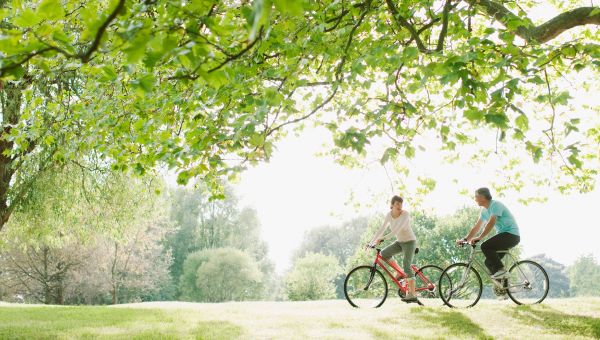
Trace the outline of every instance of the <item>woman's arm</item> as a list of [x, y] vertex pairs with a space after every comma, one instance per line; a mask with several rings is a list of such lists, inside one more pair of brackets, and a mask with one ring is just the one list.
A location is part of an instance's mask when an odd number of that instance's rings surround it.
[[375, 234], [370, 244], [373, 245], [377, 244], [378, 241], [387, 237], [382, 237], [383, 234], [386, 228], [390, 221], [389, 214], [388, 214], [384, 220], [383, 224], [380, 228]]

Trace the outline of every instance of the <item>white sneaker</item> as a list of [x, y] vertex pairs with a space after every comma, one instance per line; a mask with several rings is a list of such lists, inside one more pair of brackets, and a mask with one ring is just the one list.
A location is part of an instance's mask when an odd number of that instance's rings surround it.
[[507, 271], [505, 269], [501, 269], [492, 275], [491, 274], [491, 278], [496, 280], [499, 279], [505, 278], [507, 274]]

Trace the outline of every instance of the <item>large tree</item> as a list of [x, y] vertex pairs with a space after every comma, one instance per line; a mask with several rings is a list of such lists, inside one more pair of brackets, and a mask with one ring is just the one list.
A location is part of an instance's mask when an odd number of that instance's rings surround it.
[[7, 229], [0, 236], [0, 286], [9, 287], [8, 290], [45, 303], [116, 303], [120, 300], [128, 301], [152, 295], [156, 296], [158, 291], [171, 282], [168, 270], [171, 260], [170, 252], [163, 250], [162, 239], [169, 229], [166, 201], [154, 191], [161, 188], [157, 180], [132, 178], [119, 172], [101, 171], [94, 172], [72, 165], [61, 168], [56, 167], [39, 178], [32, 187], [23, 205], [15, 211]]
[[0, 140], [0, 228], [4, 225], [38, 173], [50, 164], [77, 158], [80, 153], [94, 148], [101, 158], [118, 169], [132, 168], [141, 174], [160, 163], [176, 168], [181, 184], [197, 175], [216, 188], [219, 178], [237, 171], [246, 163], [269, 157], [273, 143], [292, 125], [306, 120], [330, 127], [335, 141], [334, 154], [347, 164], [373, 141], [384, 137], [388, 146], [383, 152], [382, 161], [415, 155], [415, 136], [432, 133], [449, 152], [477, 142], [480, 133], [496, 136], [498, 147], [477, 146], [475, 154], [484, 159], [492, 152], [506, 153], [504, 172], [513, 176], [509, 184], [519, 190], [525, 181], [513, 171], [518, 162], [514, 149], [529, 153], [532, 159], [549, 167], [556, 163], [558, 177], [537, 176], [536, 185], [548, 184], [560, 190], [591, 190], [597, 173], [600, 136], [597, 108], [573, 107], [564, 78], [595, 92], [600, 57], [598, 41], [599, 8], [574, 1], [548, 3], [561, 13], [538, 22], [527, 15], [536, 10], [534, 1], [450, 0], [443, 1], [391, 0], [334, 1], [258, 0], [132, 2], [124, 0], [86, 2], [49, 0], [33, 1], [0, 1], [0, 96], [2, 100], [2, 134]]

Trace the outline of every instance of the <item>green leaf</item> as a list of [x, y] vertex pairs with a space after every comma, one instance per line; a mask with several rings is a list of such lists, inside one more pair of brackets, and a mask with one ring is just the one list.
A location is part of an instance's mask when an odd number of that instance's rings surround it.
[[404, 48], [404, 49], [402, 53], [402, 57], [405, 61], [409, 61], [414, 59], [418, 56], [418, 52], [419, 53], [417, 48], [412, 46], [411, 46]]
[[529, 120], [527, 116], [522, 114], [517, 117], [515, 121], [516, 126], [522, 131], [527, 131], [529, 128]]
[[490, 113], [485, 115], [485, 118], [486, 122], [494, 125], [500, 127], [505, 127], [507, 126], [508, 118], [505, 114], [501, 113]]
[[552, 102], [555, 104], [566, 105], [571, 97], [568, 91], [562, 91], [552, 99]]
[[20, 13], [20, 15], [13, 19], [12, 22], [14, 25], [25, 28], [34, 26], [40, 23], [40, 22], [44, 19], [39, 17], [39, 15], [32, 10], [30, 9], [26, 9]]
[[133, 170], [134, 170], [134, 173], [139, 176], [143, 176], [146, 172], [145, 169], [140, 163], [136, 163], [136, 164]]
[[179, 172], [178, 176], [177, 177], [177, 184], [182, 185], [186, 185], [188, 182], [191, 176], [190, 172], [186, 170]]
[[463, 114], [465, 118], [466, 118], [471, 121], [478, 121], [483, 119], [484, 118], [484, 114], [482, 111], [475, 109], [468, 109], [470, 110], [465, 110]]
[[118, 77], [117, 73], [112, 65], [106, 65], [102, 67], [102, 76], [100, 77], [100, 81], [105, 82], [111, 82], [117, 79]]
[[3, 77], [4, 78], [15, 80], [22, 78], [25, 73], [25, 69], [20, 65], [12, 69], [5, 71]]
[[301, 0], [274, 0], [275, 8], [283, 13], [289, 14], [294, 16], [298, 16], [302, 15], [304, 10], [303, 5], [303, 1]]
[[381, 164], [385, 164], [390, 158], [395, 159], [398, 153], [398, 151], [396, 148], [392, 147], [390, 147], [385, 150], [383, 155], [380, 161]]
[[43, 0], [40, 5], [38, 9], [39, 17], [52, 20], [58, 19], [64, 16], [63, 6], [60, 0]]
[[253, 12], [254, 15], [249, 37], [250, 40], [255, 40], [261, 28], [268, 25], [270, 15], [271, 11], [272, 1], [270, 0], [254, 0], [253, 7], [254, 11]]
[[413, 158], [415, 155], [415, 149], [411, 146], [407, 146], [405, 150], [405, 156], [409, 159]]
[[152, 74], [148, 74], [138, 79], [132, 81], [132, 85], [133, 84], [142, 90], [147, 93], [152, 92], [156, 80], [154, 76]]
[[562, 54], [567, 57], [572, 58], [576, 56], [577, 52], [577, 50], [572, 46], [567, 46], [562, 49]]
[[249, 144], [254, 147], [258, 147], [262, 145], [264, 143], [265, 139], [263, 134], [256, 133], [252, 135], [251, 136], [249, 140]]

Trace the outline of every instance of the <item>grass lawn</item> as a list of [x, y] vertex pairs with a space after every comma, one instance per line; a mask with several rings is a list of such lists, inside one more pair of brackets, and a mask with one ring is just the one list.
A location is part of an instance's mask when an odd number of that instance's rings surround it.
[[95, 339], [99, 338], [124, 339], [351, 339], [397, 339], [401, 338], [432, 339], [460, 338], [469, 339], [600, 339], [600, 298], [588, 298], [547, 300], [543, 304], [534, 306], [517, 306], [510, 301], [483, 300], [473, 308], [465, 310], [457, 310], [444, 307], [420, 307], [416, 305], [407, 305], [395, 298], [388, 300], [380, 309], [362, 310], [351, 308], [345, 300], [338, 300], [307, 302], [239, 302], [215, 304], [204, 304], [173, 302], [162, 302], [90, 307], [32, 306], [0, 303], [0, 339]]

